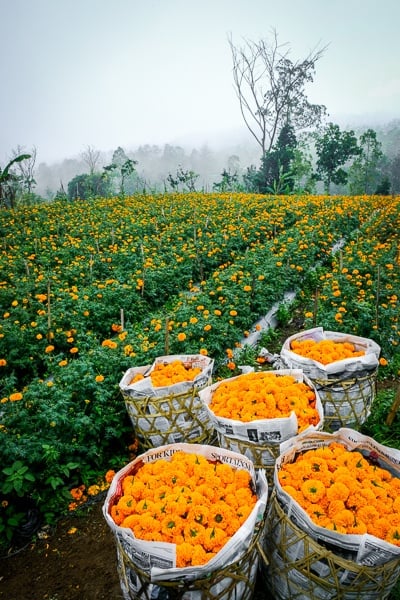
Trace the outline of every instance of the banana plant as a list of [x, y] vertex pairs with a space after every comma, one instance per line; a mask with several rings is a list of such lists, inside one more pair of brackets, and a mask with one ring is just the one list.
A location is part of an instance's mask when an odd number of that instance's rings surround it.
[[3, 168], [2, 170], [0, 166], [0, 207], [3, 203], [5, 204], [8, 198], [11, 207], [13, 208], [14, 204], [15, 195], [15, 191], [11, 185], [13, 182], [18, 181], [18, 176], [13, 173], [10, 169], [16, 163], [22, 162], [24, 160], [31, 158], [31, 154], [21, 154], [14, 158]]

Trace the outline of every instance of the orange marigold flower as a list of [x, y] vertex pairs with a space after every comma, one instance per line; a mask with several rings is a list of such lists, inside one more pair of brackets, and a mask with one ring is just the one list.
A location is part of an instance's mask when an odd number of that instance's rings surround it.
[[332, 516], [332, 520], [333, 520], [335, 524], [346, 528], [350, 527], [354, 525], [355, 521], [354, 513], [352, 511], [345, 508], [334, 515]]
[[207, 563], [215, 554], [215, 552], [206, 552], [202, 545], [198, 544], [196, 544], [193, 548], [192, 563], [190, 564], [197, 565], [203, 565]]
[[399, 547], [400, 547], [400, 527], [399, 525], [395, 525], [390, 527], [386, 535], [386, 541]]
[[66, 532], [70, 535], [76, 534], [75, 533], [79, 530], [76, 527], [72, 527]]
[[116, 349], [118, 345], [115, 341], [108, 339], [105, 340], [104, 339], [101, 345], [104, 347], [107, 347], [111, 349]]
[[115, 475], [115, 471], [113, 470], [108, 470], [105, 475], [105, 479], [107, 483], [111, 483]]
[[317, 479], [310, 479], [305, 481], [301, 487], [301, 491], [306, 499], [311, 502], [314, 503], [320, 502], [325, 495], [326, 489], [323, 483]]
[[326, 491], [328, 499], [331, 500], [340, 500], [345, 502], [350, 494], [350, 490], [348, 488], [343, 482], [337, 481], [330, 486]]
[[[193, 552], [193, 544], [186, 542], [184, 542], [176, 546], [176, 566], [179, 568], [183, 568], [191, 565]], [[205, 554], [204, 550], [199, 544], [199, 546], [203, 551], [204, 556]], [[195, 564], [203, 564], [201, 561]]]

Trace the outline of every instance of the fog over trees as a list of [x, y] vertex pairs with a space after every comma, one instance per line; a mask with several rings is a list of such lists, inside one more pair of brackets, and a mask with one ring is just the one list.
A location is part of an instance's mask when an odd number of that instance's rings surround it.
[[[208, 145], [203, 145], [197, 148], [188, 146], [167, 144], [162, 146], [152, 144], [142, 145], [136, 148], [124, 148], [127, 157], [137, 162], [136, 167], [138, 191], [159, 191], [171, 190], [168, 180], [169, 175], [175, 176], [179, 168], [185, 171], [192, 171], [197, 174], [196, 190], [212, 191], [214, 184], [221, 180], [223, 171], [237, 174], [240, 179], [252, 165], [258, 170], [261, 160], [259, 146], [251, 140], [246, 142], [240, 140], [230, 146], [216, 148]], [[54, 163], [42, 162], [36, 165], [35, 176], [35, 192], [46, 199], [53, 199], [60, 189], [67, 191], [68, 185], [77, 175], [101, 172], [105, 166], [110, 164], [115, 150], [106, 150], [98, 149], [88, 145], [79, 156], [67, 157], [62, 161]], [[381, 144], [382, 152], [386, 159], [386, 169], [390, 171], [394, 194], [400, 192], [400, 119], [377, 126], [373, 124], [358, 125], [351, 128], [359, 138], [369, 129], [376, 131], [376, 138]], [[331, 192], [336, 192], [333, 186]]]
[[[302, 59], [292, 60], [289, 55], [290, 45], [279, 43], [277, 33], [273, 29], [270, 38], [246, 42], [240, 46], [235, 45], [231, 36], [228, 41], [231, 50], [233, 82], [242, 118], [248, 130], [248, 137], [235, 140], [233, 136], [213, 145], [204, 143], [198, 147], [168, 143], [101, 149], [88, 144], [79, 155], [54, 164], [36, 163], [37, 150], [16, 146], [10, 157], [14, 171], [7, 164], [2, 174], [1, 197], [5, 206], [13, 206], [15, 198], [22, 202], [61, 199], [71, 200], [145, 193], [200, 191], [221, 191], [284, 194], [318, 193], [337, 194], [400, 194], [400, 119], [381, 125], [370, 123], [353, 125], [333, 123], [326, 106], [309, 101], [309, 86], [314, 80], [316, 66], [327, 48], [317, 48]], [[24, 162], [18, 159], [22, 153], [25, 157]]]
[[[168, 144], [161, 146], [152, 144], [142, 145], [136, 148], [124, 148], [126, 155], [131, 159], [137, 162], [136, 171], [140, 180], [147, 190], [163, 191], [170, 187], [167, 180], [169, 173], [175, 175], [180, 166], [183, 170], [191, 170], [199, 175], [196, 184], [196, 188], [211, 191], [214, 182], [218, 181], [224, 168], [234, 167], [239, 171], [244, 171], [250, 165], [259, 163], [259, 150], [255, 144], [238, 143], [230, 148], [213, 148], [207, 145], [203, 145], [198, 148]], [[49, 164], [44, 162], [37, 164], [36, 175], [36, 193], [51, 200], [62, 185], [67, 190], [68, 183], [77, 175], [91, 172], [88, 165], [86, 154], [87, 150], [75, 157], [67, 158], [60, 162]], [[95, 170], [99, 171], [112, 162], [112, 156], [116, 149], [106, 151], [97, 149], [98, 155]]]

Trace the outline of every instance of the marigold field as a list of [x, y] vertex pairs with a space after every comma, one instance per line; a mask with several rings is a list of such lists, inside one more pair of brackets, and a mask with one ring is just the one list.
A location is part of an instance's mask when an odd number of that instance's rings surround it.
[[[0, 303], [3, 318], [0, 327], [0, 434], [1, 438], [0, 511], [0, 534], [5, 547], [20, 543], [42, 524], [53, 523], [68, 512], [72, 500], [82, 500], [106, 488], [105, 472], [122, 467], [138, 450], [118, 385], [124, 372], [130, 367], [148, 364], [161, 355], [200, 353], [215, 358], [215, 380], [238, 374], [238, 364], [256, 363], [258, 348], [273, 342], [274, 332], [261, 331], [256, 344], [245, 345], [260, 318], [278, 302], [278, 327], [287, 323], [296, 309], [301, 312], [304, 328], [320, 326], [327, 330], [352, 333], [375, 340], [381, 347], [379, 379], [398, 382], [400, 367], [399, 339], [400, 257], [400, 197], [265, 196], [244, 194], [186, 193], [44, 204], [1, 211]], [[391, 445], [398, 444], [398, 421], [385, 429], [384, 418], [394, 398], [387, 394], [376, 408], [365, 430]], [[285, 292], [294, 293], [294, 300], [285, 301]]]

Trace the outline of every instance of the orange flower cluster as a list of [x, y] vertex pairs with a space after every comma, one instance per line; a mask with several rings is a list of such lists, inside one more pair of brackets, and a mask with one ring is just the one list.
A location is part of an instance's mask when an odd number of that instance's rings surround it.
[[[175, 360], [168, 363], [166, 362], [156, 364], [150, 375], [154, 387], [160, 387], [169, 386], [178, 383], [188, 381], [193, 381], [197, 375], [201, 373], [202, 369], [198, 367], [194, 367], [194, 368], [180, 360]], [[130, 382], [132, 384], [140, 380], [144, 379], [144, 375], [139, 373], [134, 376]]]
[[316, 398], [315, 393], [305, 382], [297, 381], [292, 375], [280, 375], [276, 373], [266, 371], [260, 372], [247, 373], [230, 380], [222, 381], [213, 393], [209, 407], [215, 415], [226, 418], [246, 422], [262, 419], [289, 417], [293, 410], [297, 417], [299, 426], [298, 431], [302, 431], [310, 425], [317, 425], [320, 419], [316, 406]]
[[111, 516], [116, 524], [131, 529], [136, 538], [149, 541], [162, 541], [176, 544], [177, 567], [182, 567], [205, 564], [226, 544], [248, 517], [257, 501], [257, 497], [250, 488], [251, 478], [247, 470], [237, 470], [229, 465], [218, 462], [211, 462], [201, 455], [177, 451], [169, 460], [161, 459], [142, 465], [135, 474], [126, 476], [122, 481], [122, 494], [118, 500], [111, 508]]
[[69, 511], [73, 511], [83, 504], [85, 504], [90, 496], [95, 496], [109, 488], [113, 477], [115, 474], [115, 470], [110, 470], [105, 474], [104, 478], [97, 483], [87, 487], [83, 484], [77, 487], [70, 490], [70, 494], [74, 500], [70, 502], [68, 507]]
[[319, 362], [322, 364], [326, 365], [336, 361], [365, 355], [365, 352], [361, 350], [357, 350], [354, 344], [350, 342], [344, 342], [327, 339], [317, 341], [312, 339], [306, 339], [304, 340], [292, 340], [290, 348], [293, 352], [300, 355]]
[[282, 489], [295, 499], [317, 525], [344, 534], [363, 534], [367, 533], [400, 547], [400, 479], [391, 475], [389, 471], [369, 462], [359, 451], [349, 451], [340, 443], [334, 442], [329, 445], [307, 451], [298, 455], [293, 463], [284, 464], [278, 475]]

